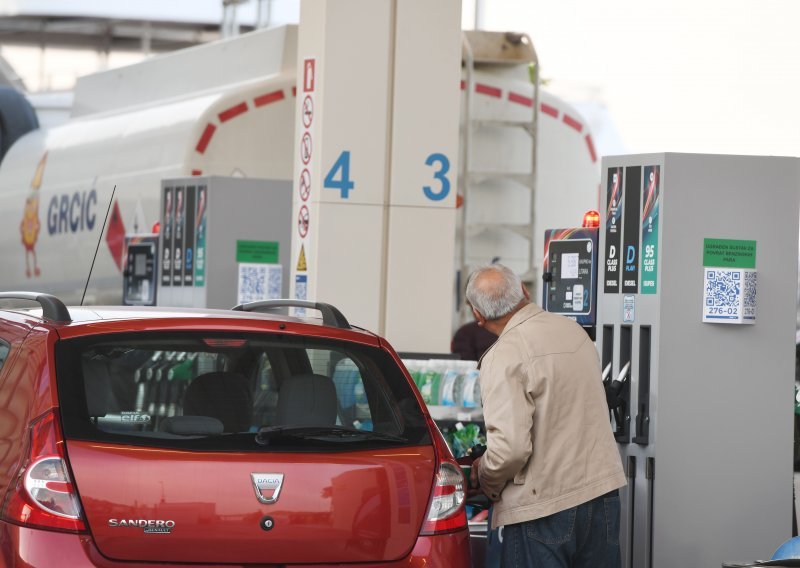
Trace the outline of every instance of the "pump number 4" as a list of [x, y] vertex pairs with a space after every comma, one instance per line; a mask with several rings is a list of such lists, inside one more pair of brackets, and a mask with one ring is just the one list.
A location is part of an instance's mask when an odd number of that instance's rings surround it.
[[447, 175], [450, 169], [450, 163], [448, 157], [441, 153], [430, 154], [425, 162], [427, 166], [438, 167], [433, 174], [433, 178], [438, 182], [439, 186], [437, 189], [429, 185], [423, 186], [423, 192], [426, 197], [433, 201], [440, 201], [444, 199], [449, 195], [451, 188], [451, 184]]
[[343, 151], [339, 156], [324, 179], [323, 187], [327, 189], [332, 189], [340, 191], [340, 197], [348, 200], [350, 191], [354, 189], [355, 185], [350, 178], [350, 151]]

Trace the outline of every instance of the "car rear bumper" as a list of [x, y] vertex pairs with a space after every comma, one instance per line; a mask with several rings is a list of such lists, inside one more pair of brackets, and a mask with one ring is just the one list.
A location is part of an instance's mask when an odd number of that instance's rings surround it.
[[[23, 566], [32, 568], [58, 566], [77, 568], [94, 566], [102, 568], [148, 568], [173, 566], [185, 568], [185, 564], [160, 564], [149, 562], [120, 562], [108, 559], [100, 554], [90, 535], [82, 535], [26, 528], [0, 521], [0, 565], [7, 567]], [[470, 568], [469, 535], [467, 529], [453, 533], [433, 536], [419, 536], [411, 554], [401, 560], [385, 563], [356, 564], [360, 568], [416, 568], [424, 566], [447, 566], [451, 568]], [[303, 565], [271, 565], [267, 563], [259, 565], [263, 568], [281, 568], [288, 566], [295, 568], [324, 568], [324, 565], [316, 564], [307, 567]], [[232, 565], [204, 564], [202, 566], [230, 566]]]

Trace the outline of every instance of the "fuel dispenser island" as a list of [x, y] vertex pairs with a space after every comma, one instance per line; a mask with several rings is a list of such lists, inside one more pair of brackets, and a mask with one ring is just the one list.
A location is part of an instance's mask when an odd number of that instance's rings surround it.
[[[622, 517], [620, 540], [624, 568], [673, 568], [677, 566], [719, 566], [726, 560], [766, 558], [792, 534], [792, 407], [789, 395], [794, 383], [799, 161], [789, 158], [664, 153], [603, 158], [597, 301], [597, 344], [611, 406], [610, 418], [629, 482], [621, 491]], [[571, 303], [562, 277], [549, 306], [567, 311], [587, 307], [578, 279], [571, 279]], [[583, 249], [571, 239], [558, 256], [557, 276], [580, 276]]]
[[292, 223], [292, 182], [266, 179], [197, 176], [163, 180], [161, 186], [160, 230], [157, 236], [133, 236], [128, 238], [123, 287], [124, 303], [131, 305], [149, 305], [227, 309], [244, 302], [289, 297], [289, 263]]

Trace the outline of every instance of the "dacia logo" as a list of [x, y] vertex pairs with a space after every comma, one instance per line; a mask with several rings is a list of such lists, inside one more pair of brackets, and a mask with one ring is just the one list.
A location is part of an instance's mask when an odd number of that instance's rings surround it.
[[251, 478], [256, 496], [259, 502], [266, 504], [273, 504], [278, 500], [285, 475], [276, 473], [251, 473]]

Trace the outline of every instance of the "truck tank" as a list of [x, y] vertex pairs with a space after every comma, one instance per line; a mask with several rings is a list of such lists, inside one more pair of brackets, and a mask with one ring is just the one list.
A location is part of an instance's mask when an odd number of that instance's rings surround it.
[[[297, 26], [267, 29], [157, 57], [135, 65], [82, 77], [76, 85], [71, 120], [48, 129], [32, 128], [13, 143], [0, 164], [0, 253], [5, 265], [0, 274], [0, 289], [33, 289], [55, 294], [71, 304], [80, 302], [98, 242], [99, 249], [86, 294], [86, 304], [119, 304], [122, 298], [123, 238], [125, 234], [150, 233], [159, 216], [160, 183], [163, 178], [210, 175], [292, 179], [296, 100], [295, 93]], [[559, 98], [540, 91], [542, 108], [548, 113], [539, 119], [538, 174], [542, 216], [535, 218], [539, 228], [578, 223], [584, 210], [596, 206], [599, 171], [594, 149], [587, 145], [588, 126], [579, 122], [579, 115]], [[523, 78], [476, 71], [475, 84], [495, 86], [475, 93], [493, 113], [530, 111], [532, 86]], [[512, 167], [523, 167], [532, 153], [520, 134], [488, 133], [486, 139], [474, 142], [474, 152], [506, 156]], [[477, 263], [498, 256], [510, 259], [526, 255], [511, 237], [493, 237], [475, 250], [486, 250], [486, 258], [470, 258]], [[500, 187], [488, 200], [487, 211], [514, 210], [524, 198]], [[105, 233], [100, 234], [108, 211]]]

